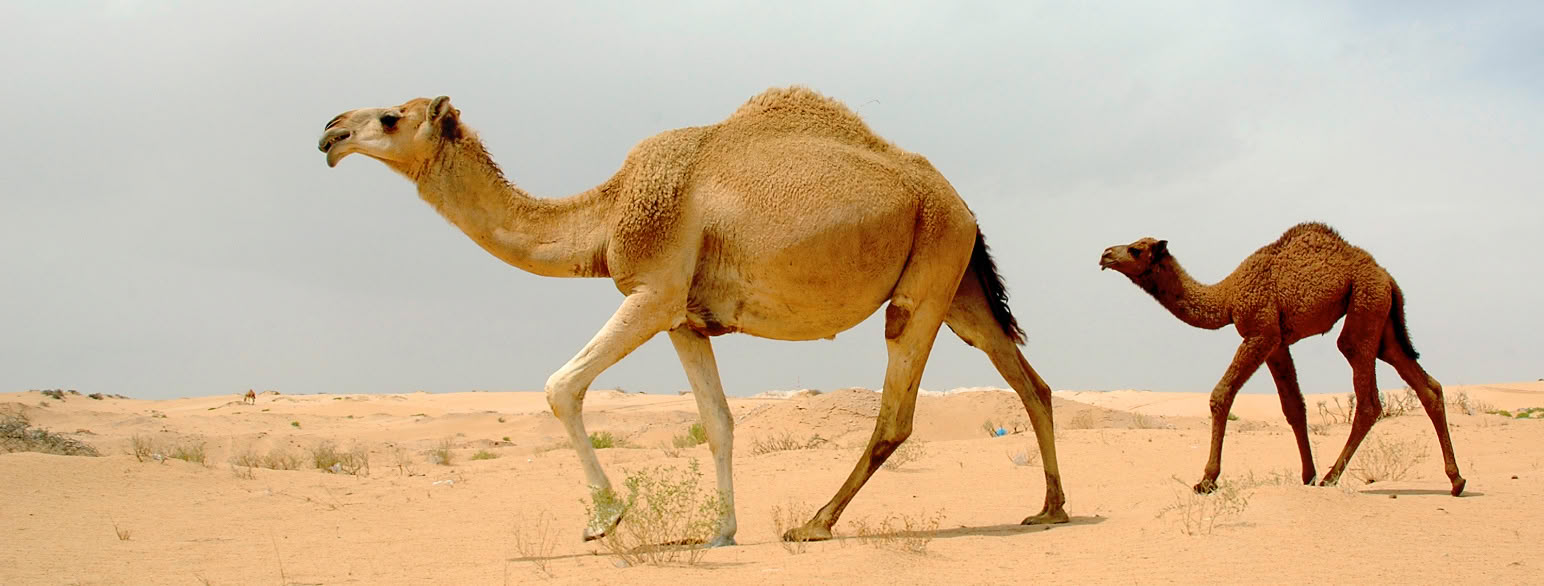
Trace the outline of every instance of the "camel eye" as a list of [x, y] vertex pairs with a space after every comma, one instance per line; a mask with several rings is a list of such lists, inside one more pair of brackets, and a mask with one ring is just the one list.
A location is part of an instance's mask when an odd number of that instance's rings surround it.
[[380, 122], [383, 128], [388, 129], [393, 129], [398, 121], [400, 120], [400, 116], [393, 113], [388, 113], [381, 115]]
[[1128, 249], [1128, 254], [1134, 257], [1140, 256], [1143, 251], [1139, 247], [1129, 246]]

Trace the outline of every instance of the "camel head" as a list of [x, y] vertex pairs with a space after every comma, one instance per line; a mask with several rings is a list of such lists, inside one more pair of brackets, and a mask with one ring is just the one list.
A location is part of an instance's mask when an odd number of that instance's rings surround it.
[[1101, 270], [1114, 269], [1131, 278], [1135, 278], [1149, 270], [1154, 263], [1167, 257], [1167, 241], [1146, 237], [1126, 245], [1112, 246], [1104, 250], [1100, 260]]
[[397, 106], [355, 109], [336, 116], [327, 124], [318, 145], [330, 168], [348, 155], [357, 152], [379, 160], [399, 171], [418, 168], [426, 158], [433, 155], [444, 141], [453, 140], [461, 136], [462, 130], [459, 121], [459, 111], [452, 106], [448, 97], [442, 96], [431, 99], [418, 98]]

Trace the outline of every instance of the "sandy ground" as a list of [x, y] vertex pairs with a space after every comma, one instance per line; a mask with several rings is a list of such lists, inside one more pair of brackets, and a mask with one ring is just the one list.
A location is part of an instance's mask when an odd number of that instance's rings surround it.
[[[104, 458], [0, 453], [0, 584], [193, 584], [814, 583], [1017, 583], [1031, 581], [1118, 583], [1544, 583], [1544, 421], [1450, 412], [1453, 439], [1469, 492], [1450, 498], [1430, 423], [1421, 411], [1379, 422], [1361, 453], [1377, 442], [1410, 446], [1423, 457], [1403, 480], [1366, 483], [1352, 477], [1332, 488], [1298, 486], [1298, 456], [1275, 395], [1240, 395], [1226, 445], [1223, 473], [1236, 487], [1235, 509], [1188, 528], [1181, 515], [1223, 503], [1189, 496], [1207, 456], [1207, 398], [1202, 394], [1060, 391], [1055, 402], [1058, 449], [1073, 522], [1048, 529], [1015, 524], [1040, 508], [1043, 470], [1013, 462], [1014, 452], [1036, 452], [1030, 433], [988, 438], [981, 424], [991, 418], [1010, 430], [1028, 428], [1015, 396], [996, 390], [927, 394], [919, 401], [915, 438], [926, 443], [920, 459], [875, 475], [835, 527], [839, 534], [892, 515], [941, 519], [937, 529], [870, 540], [847, 537], [791, 553], [775, 539], [773, 507], [823, 504], [854, 465], [878, 407], [877, 393], [847, 389], [813, 396], [734, 398], [739, 546], [708, 551], [695, 566], [622, 567], [594, 543], [580, 542], [585, 492], [577, 461], [539, 393], [490, 393], [290, 396], [267, 392], [247, 406], [234, 395], [155, 401], [65, 395], [60, 401], [35, 392], [0, 394], [0, 408], [100, 448]], [[601, 458], [618, 484], [625, 470], [701, 460], [712, 480], [707, 446], [688, 448], [672, 458], [661, 446], [696, 419], [691, 397], [593, 391], [585, 404], [588, 429], [611, 432], [638, 447], [600, 450]], [[228, 463], [235, 454], [287, 450], [301, 456], [327, 440], [370, 453], [369, 475], [328, 474], [313, 468], [244, 471]], [[1497, 410], [1544, 406], [1544, 382], [1448, 387], [1448, 393]], [[1350, 428], [1320, 415], [1316, 404], [1332, 397], [1310, 395], [1308, 405], [1319, 474], [1328, 468]], [[164, 446], [204, 442], [207, 463], [139, 461], [129, 452], [135, 435]], [[827, 440], [810, 449], [754, 454], [754, 443], [781, 433]], [[551, 554], [534, 561], [513, 536], [537, 537], [543, 518], [550, 523]], [[431, 463], [429, 451], [448, 439], [457, 458], [448, 467]], [[473, 461], [479, 449], [499, 457]]]

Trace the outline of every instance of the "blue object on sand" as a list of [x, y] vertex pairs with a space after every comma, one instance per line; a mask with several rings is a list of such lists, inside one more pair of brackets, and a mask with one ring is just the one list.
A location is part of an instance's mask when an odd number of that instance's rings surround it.
[[1007, 432], [1004, 428], [1000, 427], [996, 429], [996, 436], [1004, 436], [1008, 433]]

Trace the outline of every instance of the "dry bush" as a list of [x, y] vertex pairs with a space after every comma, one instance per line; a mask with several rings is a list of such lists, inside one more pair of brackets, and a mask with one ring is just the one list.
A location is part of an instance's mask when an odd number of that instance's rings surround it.
[[1188, 536], [1211, 534], [1218, 523], [1239, 516], [1247, 507], [1252, 491], [1229, 479], [1219, 479], [1215, 490], [1209, 494], [1197, 494], [1190, 486], [1179, 479], [1173, 479], [1181, 485], [1176, 495], [1176, 502], [1161, 509], [1157, 516], [1160, 519], [1173, 517], [1181, 532]]
[[1390, 393], [1379, 392], [1382, 409], [1380, 419], [1403, 416], [1414, 412], [1421, 407], [1418, 397], [1414, 390], [1407, 388], [1400, 392]]
[[751, 455], [761, 455], [778, 452], [808, 449], [813, 449], [830, 442], [816, 434], [802, 440], [797, 438], [790, 432], [781, 432], [783, 433], [753, 438], [751, 445]]
[[700, 422], [691, 424], [685, 433], [677, 435], [672, 438], [671, 447], [678, 449], [694, 447], [706, 443], [707, 439], [705, 429]]
[[131, 539], [132, 534], [131, 530], [119, 526], [114, 519], [109, 518], [111, 523], [112, 523], [115, 534], [120, 541], [127, 541]]
[[1397, 481], [1406, 478], [1411, 470], [1426, 459], [1427, 455], [1423, 442], [1417, 439], [1401, 440], [1388, 440], [1379, 436], [1371, 445], [1364, 443], [1358, 451], [1349, 471], [1355, 477], [1366, 483]]
[[500, 456], [497, 453], [491, 452], [485, 449], [481, 449], [470, 458], [475, 461], [480, 460], [489, 460], [496, 459]]
[[808, 542], [802, 541], [783, 541], [783, 536], [787, 531], [801, 526], [814, 515], [811, 507], [805, 503], [789, 500], [785, 506], [774, 505], [771, 510], [775, 534], [774, 538], [782, 547], [787, 552], [795, 555], [805, 553], [808, 547]]
[[625, 498], [605, 490], [594, 490], [591, 502], [586, 503], [586, 512], [591, 520], [605, 520], [620, 515], [622, 522], [599, 541], [607, 553], [630, 565], [697, 564], [706, 551], [706, 543], [716, 535], [720, 520], [727, 512], [725, 503], [715, 490], [700, 488], [702, 476], [697, 460], [692, 459], [686, 470], [664, 466], [629, 472], [624, 483]]
[[627, 440], [608, 431], [592, 432], [589, 436], [589, 441], [594, 449], [599, 449], [620, 448], [629, 447]]
[[228, 460], [232, 472], [236, 477], [250, 480], [255, 478], [255, 468], [260, 467], [261, 463], [261, 459], [252, 448], [249, 446], [236, 451]]
[[135, 456], [137, 461], [143, 462], [147, 460], [152, 460], [161, 461], [164, 457], [159, 454], [154, 441], [151, 437], [136, 434], [131, 437], [130, 453]]
[[429, 460], [437, 465], [448, 466], [452, 464], [454, 458], [453, 447], [453, 439], [449, 438], [444, 438], [433, 448], [428, 452]]
[[1308, 424], [1308, 430], [1312, 435], [1319, 436], [1327, 436], [1329, 432], [1327, 424], [1320, 423], [1320, 424]]
[[325, 472], [337, 474], [346, 474], [356, 476], [369, 476], [370, 469], [369, 460], [369, 451], [362, 446], [357, 445], [346, 451], [340, 451], [332, 441], [324, 441], [311, 449], [312, 462], [314, 467]]
[[933, 539], [944, 518], [943, 510], [930, 514], [925, 512], [916, 516], [891, 513], [877, 523], [870, 523], [866, 518], [850, 522], [853, 534], [861, 544], [879, 548], [915, 554], [925, 554], [929, 544]]
[[23, 414], [0, 414], [0, 449], [3, 453], [20, 452], [36, 452], [59, 455], [76, 456], [100, 456], [99, 452], [93, 447], [83, 442], [39, 428], [30, 427], [30, 422]]
[[395, 446], [392, 451], [393, 459], [400, 475], [405, 476], [410, 476], [413, 472], [413, 462], [411, 454], [407, 449], [401, 446]]
[[1153, 418], [1143, 413], [1135, 412], [1131, 412], [1131, 423], [1134, 429], [1152, 429], [1160, 427]]
[[919, 439], [908, 439], [895, 449], [882, 465], [884, 469], [895, 471], [900, 469], [907, 464], [918, 460], [926, 454], [926, 442]]
[[262, 458], [261, 467], [276, 470], [296, 470], [300, 467], [302, 460], [301, 456], [281, 446], [276, 446], [271, 449], [269, 453]]
[[201, 439], [197, 440], [190, 440], [186, 442], [179, 442], [171, 448], [168, 457], [202, 465], [207, 465], [207, 456], [205, 442]]
[[548, 567], [557, 543], [556, 536], [552, 529], [554, 519], [545, 511], [539, 511], [530, 524], [520, 523], [514, 528], [513, 537], [516, 552], [520, 555], [518, 560], [531, 562], [535, 571], [540, 577], [549, 578], [553, 576]]
[[1084, 409], [1073, 414], [1068, 420], [1066, 426], [1069, 429], [1091, 429], [1097, 426], [1097, 422], [1093, 410], [1089, 409]]
[[1022, 449], [1015, 451], [1010, 451], [1006, 453], [1009, 460], [1016, 466], [1024, 467], [1025, 466], [1032, 466], [1036, 467], [1040, 466], [1040, 460], [1041, 456], [1037, 448], [1034, 452], [1027, 449]]

